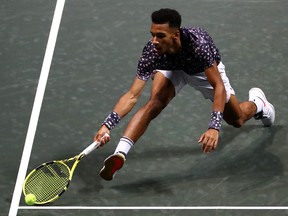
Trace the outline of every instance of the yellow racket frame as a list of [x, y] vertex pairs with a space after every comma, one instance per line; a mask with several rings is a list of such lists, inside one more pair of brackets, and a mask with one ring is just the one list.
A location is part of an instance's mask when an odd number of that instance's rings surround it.
[[[46, 205], [53, 202], [59, 198], [67, 189], [69, 186], [73, 176], [73, 174], [77, 166], [80, 161], [84, 156], [84, 154], [81, 154], [81, 155], [71, 158], [63, 160], [57, 160], [44, 163], [39, 166], [38, 167], [31, 171], [25, 179], [23, 186], [23, 193], [25, 196], [29, 194], [30, 192], [26, 190], [26, 184], [30, 179], [31, 176], [40, 169], [46, 166], [50, 165], [54, 163], [57, 163], [62, 165], [66, 168], [69, 173], [68, 181], [66, 181], [66, 184], [62, 191], [59, 192], [59, 194], [52, 198], [46, 201], [37, 201], [37, 195], [36, 198], [36, 203], [35, 201], [34, 205]], [[73, 161], [74, 159], [75, 161], [71, 169], [70, 168], [67, 164], [69, 162]], [[43, 189], [44, 191], [44, 186]]]
[[[68, 170], [69, 174], [69, 176], [66, 184], [60, 192], [56, 196], [51, 198], [51, 199], [44, 201], [37, 201], [37, 197], [35, 194], [36, 198], [36, 203], [35, 201], [34, 205], [46, 205], [51, 203], [58, 199], [67, 189], [69, 186], [73, 176], [73, 174], [78, 164], [83, 157], [86, 156], [99, 147], [102, 139], [110, 136], [106, 132], [99, 142], [97, 141], [94, 142], [84, 149], [80, 154], [68, 159], [62, 160], [57, 160], [49, 162], [44, 163], [39, 166], [30, 172], [26, 178], [25, 178], [22, 190], [23, 190], [23, 193], [25, 196], [29, 194], [26, 189], [26, 184], [30, 179], [31, 176], [41, 168], [51, 164], [56, 163], [63, 165]], [[72, 162], [74, 159], [75, 161], [71, 169], [69, 167], [67, 164], [68, 162]], [[59, 176], [58, 172], [57, 175]], [[52, 178], [51, 183], [53, 180]]]

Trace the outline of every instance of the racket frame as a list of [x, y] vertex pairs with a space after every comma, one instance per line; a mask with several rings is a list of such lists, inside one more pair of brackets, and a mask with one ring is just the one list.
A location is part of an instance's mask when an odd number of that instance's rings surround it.
[[[37, 202], [37, 196], [36, 199], [36, 203], [35, 201], [34, 205], [47, 205], [53, 202], [59, 198], [68, 188], [72, 179], [74, 172], [78, 164], [85, 156], [89, 154], [100, 146], [101, 141], [105, 136], [109, 136], [109, 134], [105, 133], [105, 135], [101, 138], [100, 142], [95, 141], [87, 147], [79, 154], [71, 158], [62, 160], [56, 160], [44, 163], [40, 165], [31, 171], [27, 176], [24, 181], [22, 189], [25, 196], [28, 195], [26, 192], [25, 186], [31, 175], [41, 168], [48, 165], [55, 163], [60, 163], [66, 167], [69, 172], [69, 177], [66, 185], [60, 193], [54, 197], [44, 202]], [[74, 159], [75, 161], [71, 168], [67, 165], [67, 162], [69, 162], [73, 161]]]
[[[69, 176], [66, 185], [60, 193], [54, 197], [46, 201], [42, 202], [37, 202], [37, 197], [35, 202], [34, 205], [47, 205], [53, 202], [59, 198], [68, 188], [72, 179], [74, 172], [77, 166], [80, 161], [85, 155], [81, 153], [81, 154], [71, 158], [62, 160], [57, 160], [46, 162], [40, 165], [30, 172], [25, 179], [23, 186], [23, 193], [25, 196], [28, 195], [26, 192], [25, 186], [27, 181], [29, 180], [30, 176], [34, 174], [38, 170], [45, 166], [50, 165], [54, 163], [59, 163], [65, 166], [69, 172]], [[67, 163], [72, 161], [75, 160], [71, 168], [67, 165]]]

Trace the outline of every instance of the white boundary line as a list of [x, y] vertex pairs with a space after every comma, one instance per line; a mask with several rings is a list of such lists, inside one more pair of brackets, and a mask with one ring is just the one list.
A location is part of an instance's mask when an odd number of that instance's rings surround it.
[[153, 206], [125, 206], [121, 207], [117, 206], [101, 206], [97, 207], [93, 206], [42, 206], [37, 206], [33, 207], [25, 206], [20, 206], [19, 209], [43, 210], [288, 210], [288, 207], [284, 206], [157, 206], [159, 207]]
[[43, 62], [40, 76], [36, 93], [33, 107], [27, 132], [26, 138], [21, 160], [17, 178], [15, 186], [12, 200], [9, 213], [9, 216], [16, 216], [17, 214], [20, 200], [22, 191], [22, 186], [25, 179], [26, 174], [29, 163], [31, 153], [34, 139], [38, 122], [40, 112], [42, 104], [47, 82], [51, 64], [55, 46], [59, 29], [63, 11], [64, 10], [65, 0], [57, 0], [52, 23], [48, 40], [44, 58]]

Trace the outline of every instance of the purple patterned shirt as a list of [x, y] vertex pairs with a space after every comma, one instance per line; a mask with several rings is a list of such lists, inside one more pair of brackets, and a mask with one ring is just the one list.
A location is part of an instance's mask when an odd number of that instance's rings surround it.
[[155, 70], [182, 70], [186, 73], [192, 75], [200, 72], [204, 72], [205, 69], [211, 67], [216, 60], [217, 64], [221, 61], [221, 57], [218, 50], [209, 34], [203, 29], [198, 27], [182, 27], [180, 30], [181, 50], [175, 54], [168, 54], [160, 55], [154, 50], [154, 46], [150, 40], [144, 48], [142, 54], [138, 63], [137, 72], [136, 76], [142, 80], [148, 80]]

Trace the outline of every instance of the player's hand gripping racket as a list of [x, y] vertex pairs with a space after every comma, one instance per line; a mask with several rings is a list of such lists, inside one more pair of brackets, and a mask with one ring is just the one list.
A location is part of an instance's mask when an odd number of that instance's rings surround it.
[[[32, 204], [37, 205], [45, 205], [53, 202], [61, 196], [67, 189], [72, 178], [75, 169], [81, 159], [87, 155], [100, 146], [100, 142], [95, 141], [91, 144], [79, 154], [71, 158], [62, 160], [57, 160], [49, 162], [44, 163], [33, 170], [29, 173], [24, 182], [23, 188], [23, 192], [26, 197], [28, 194], [32, 194], [36, 197], [36, 201]], [[75, 161], [71, 169], [69, 167], [66, 163]], [[108, 136], [110, 135], [106, 134], [102, 137]]]

